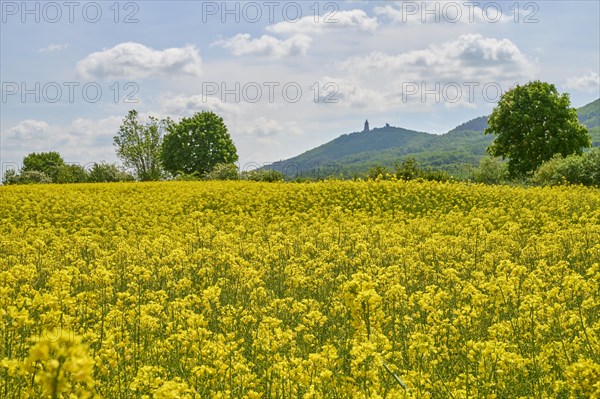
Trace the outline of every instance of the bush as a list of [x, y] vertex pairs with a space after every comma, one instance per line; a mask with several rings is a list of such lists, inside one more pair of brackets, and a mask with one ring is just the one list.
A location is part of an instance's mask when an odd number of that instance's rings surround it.
[[414, 158], [409, 158], [400, 164], [396, 163], [396, 179], [409, 180], [420, 179], [432, 181], [448, 181], [453, 180], [453, 177], [448, 174], [448, 172], [441, 170], [428, 170], [422, 169]]
[[441, 170], [436, 170], [434, 171], [423, 171], [422, 178], [425, 180], [442, 182], [455, 180], [454, 179], [447, 171]]
[[174, 180], [179, 181], [197, 181], [204, 180], [199, 172], [186, 173], [182, 171], [179, 171], [176, 175], [174, 179]]
[[222, 163], [218, 163], [220, 164], [215, 165], [211, 171], [205, 174], [204, 178], [207, 180], [239, 180], [240, 176], [239, 175], [238, 167], [234, 164]]
[[546, 162], [539, 167], [531, 178], [531, 182], [535, 184], [546, 185], [554, 185], [561, 184], [565, 183], [565, 182], [557, 171], [559, 166], [563, 159], [558, 153], [550, 160]]
[[54, 183], [82, 183], [88, 181], [88, 173], [82, 166], [74, 164], [70, 165], [65, 164], [57, 168]]
[[573, 184], [593, 185], [600, 186], [600, 149], [594, 149], [581, 155], [571, 155], [564, 158], [558, 154], [548, 161], [542, 164], [535, 172], [530, 181], [535, 184], [546, 185]]
[[314, 182], [314, 179], [309, 177], [303, 176], [298, 176], [291, 180], [290, 181], [290, 182], [295, 183], [309, 183]]
[[388, 180], [390, 176], [390, 174], [387, 168], [382, 166], [373, 166], [368, 170], [367, 174], [367, 178], [371, 180], [375, 180], [379, 179]]
[[241, 177], [244, 180], [256, 181], [265, 182], [275, 182], [284, 180], [284, 176], [280, 171], [262, 169], [259, 169], [246, 172], [242, 172]]
[[106, 182], [120, 182], [133, 181], [134, 177], [130, 174], [124, 171], [114, 164], [98, 163], [94, 163], [88, 174], [88, 181], [93, 183]]
[[[52, 151], [53, 152], [31, 153], [23, 158], [23, 167], [21, 171], [21, 176], [25, 173], [35, 171], [40, 172], [47, 176], [51, 179], [51, 182], [56, 182], [57, 180], [58, 173], [61, 167], [65, 166], [65, 162], [58, 152]], [[31, 174], [32, 179], [42, 178], [39, 175], [35, 176]]]
[[59, 153], [55, 152], [49, 152], [45, 153], [31, 153], [23, 158], [23, 166], [20, 173], [14, 170], [10, 170], [5, 173], [3, 180], [3, 184], [7, 185], [12, 184], [27, 184], [72, 182], [68, 180], [77, 180], [81, 173], [86, 174], [83, 168], [65, 164]]
[[3, 184], [7, 185], [16, 184], [40, 184], [57, 183], [61, 184], [72, 183], [97, 182], [118, 182], [133, 181], [134, 177], [113, 164], [95, 163], [88, 173], [81, 165], [62, 165], [52, 169], [54, 178], [45, 173], [35, 170], [26, 170], [18, 173], [14, 170], [10, 170], [5, 173], [3, 180]]
[[595, 148], [590, 151], [583, 154], [582, 157], [582, 162], [583, 166], [582, 171], [582, 184], [600, 186], [600, 148]]
[[421, 177], [421, 171], [419, 168], [417, 161], [413, 158], [409, 158], [400, 164], [396, 163], [395, 165], [396, 171], [396, 178], [404, 180], [412, 180]]
[[506, 182], [508, 178], [508, 173], [507, 164], [502, 162], [497, 158], [485, 157], [480, 160], [479, 168], [473, 172], [473, 180], [478, 183], [493, 184], [501, 184]]
[[4, 185], [10, 185], [17, 184], [19, 174], [13, 169], [9, 170], [7, 170], [4, 174], [2, 181], [3, 186]]
[[6, 184], [47, 184], [52, 183], [52, 180], [46, 173], [35, 170], [31, 170], [29, 171], [24, 171], [18, 174], [15, 173], [13, 180], [13, 182]]

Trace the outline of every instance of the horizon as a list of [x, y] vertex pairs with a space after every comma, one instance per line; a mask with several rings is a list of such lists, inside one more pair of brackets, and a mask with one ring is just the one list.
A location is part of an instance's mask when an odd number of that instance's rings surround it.
[[19, 163], [30, 152], [58, 151], [68, 163], [118, 162], [112, 140], [129, 109], [137, 109], [141, 116], [171, 117], [177, 119], [207, 109], [223, 117], [240, 155], [240, 164], [267, 164], [294, 157], [349, 132], [360, 132], [366, 118], [372, 130], [386, 125], [441, 135], [468, 121], [490, 114], [502, 92], [517, 84], [539, 79], [554, 84], [559, 92], [569, 92], [573, 108], [580, 108], [600, 98], [600, 2], [519, 2], [500, 5], [494, 2], [373, 2], [355, 1], [333, 2], [151, 2], [103, 3], [89, 2], [57, 3], [1, 1], [0, 39], [0, 153], [1, 173]]

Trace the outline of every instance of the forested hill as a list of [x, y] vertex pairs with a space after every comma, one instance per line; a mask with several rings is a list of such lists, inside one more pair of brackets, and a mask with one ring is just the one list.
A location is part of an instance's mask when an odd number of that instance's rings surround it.
[[600, 126], [600, 97], [599, 99], [580, 108], [577, 111], [580, 122], [587, 126], [588, 128], [592, 128]]
[[596, 147], [600, 146], [600, 98], [595, 101], [590, 103], [585, 106], [578, 109], [578, 114], [580, 122], [587, 126], [590, 134], [592, 138], [593, 145]]
[[[439, 135], [391, 126], [374, 128], [367, 132], [356, 132], [344, 134], [329, 142], [289, 159], [271, 164], [270, 168], [281, 171], [290, 177], [298, 175], [309, 176], [334, 174], [348, 177], [366, 172], [371, 166], [380, 165], [393, 169], [395, 162], [410, 158], [414, 158], [423, 166], [435, 169], [444, 169], [451, 172], [465, 170], [477, 164], [493, 140], [493, 135], [484, 135], [484, 131], [487, 126], [487, 116], [481, 116], [464, 123], [444, 134]], [[577, 109], [580, 121], [588, 127], [595, 146], [600, 146], [600, 99]]]

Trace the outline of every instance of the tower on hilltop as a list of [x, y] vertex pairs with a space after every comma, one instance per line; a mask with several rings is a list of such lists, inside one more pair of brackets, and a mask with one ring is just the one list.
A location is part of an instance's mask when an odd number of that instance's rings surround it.
[[364, 132], [368, 132], [370, 131], [368, 119], [366, 119], [364, 125], [363, 133]]

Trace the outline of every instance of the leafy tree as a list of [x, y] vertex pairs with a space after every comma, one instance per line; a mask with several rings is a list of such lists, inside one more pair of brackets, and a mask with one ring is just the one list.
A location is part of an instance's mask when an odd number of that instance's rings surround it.
[[203, 178], [198, 172], [194, 172], [190, 174], [184, 173], [185, 172], [180, 172], [175, 176], [175, 180], [180, 181], [199, 181], [203, 180]]
[[423, 180], [443, 182], [453, 180], [453, 178], [447, 171], [441, 170], [431, 170], [422, 168], [415, 158], [409, 158], [400, 163], [396, 162], [395, 165], [396, 172], [395, 174], [397, 179], [406, 180], [423, 179]]
[[118, 133], [114, 138], [114, 144], [117, 148], [116, 152], [118, 157], [122, 160], [125, 166], [133, 169], [138, 179], [142, 181], [159, 180], [162, 176], [161, 160], [162, 136], [169, 120], [158, 120], [157, 118], [150, 116], [150, 122], [143, 124], [138, 119], [138, 114], [136, 110], [131, 110], [123, 121]]
[[50, 178], [53, 183], [57, 179], [59, 168], [65, 165], [65, 162], [58, 152], [53, 151], [51, 152], [31, 153], [23, 158], [23, 166], [20, 173], [23, 173], [35, 171], [43, 173]]
[[53, 182], [51, 178], [45, 173], [37, 170], [21, 171], [21, 173], [17, 173], [13, 170], [11, 170], [6, 172], [3, 181], [3, 183], [7, 185], [12, 184], [48, 184]]
[[135, 179], [131, 175], [123, 171], [117, 166], [113, 164], [99, 163], [94, 163], [88, 174], [88, 181], [96, 183], [103, 182], [115, 182], [132, 181]]
[[508, 164], [508, 172], [511, 177], [520, 177], [534, 171], [544, 162], [552, 158], [555, 153], [564, 156], [572, 154], [581, 154], [583, 147], [589, 147], [591, 143], [587, 128], [580, 123], [575, 109], [570, 107], [569, 94], [559, 94], [554, 85], [539, 81], [534, 81], [524, 85], [519, 85], [503, 94], [498, 104], [494, 109], [488, 121], [489, 127], [485, 130], [485, 134], [495, 134], [494, 143], [487, 149], [490, 155], [509, 159]]
[[9, 169], [11, 170], [8, 170], [4, 173], [2, 183], [3, 185], [7, 185], [18, 184], [19, 176], [19, 174], [13, 169]]
[[71, 164], [69, 165], [64, 165], [58, 168], [56, 176], [55, 183], [82, 183], [88, 181], [88, 176], [87, 172], [84, 167], [76, 164]]
[[246, 171], [241, 173], [241, 179], [245, 180], [261, 182], [276, 182], [284, 180], [284, 176], [281, 172], [274, 170], [260, 169], [256, 169], [258, 170]]
[[473, 172], [473, 178], [475, 182], [489, 184], [503, 184], [507, 179], [507, 167], [506, 163], [502, 162], [497, 158], [487, 157], [483, 157], [480, 162], [479, 168]]
[[587, 152], [582, 155], [571, 155], [564, 158], [557, 154], [551, 159], [540, 166], [535, 172], [531, 179], [531, 183], [544, 185], [575, 184], [591, 185], [600, 186], [600, 149], [596, 148], [591, 151]]
[[600, 147], [600, 126], [595, 126], [597, 127], [589, 128], [588, 130], [590, 135], [592, 139], [592, 146], [595, 147]]
[[379, 165], [375, 165], [368, 170], [367, 173], [366, 177], [371, 180], [376, 180], [379, 178], [386, 180], [389, 178], [389, 172], [387, 168], [383, 166]]
[[239, 180], [240, 176], [237, 165], [233, 164], [220, 163], [214, 166], [212, 170], [206, 174], [205, 174], [204, 178], [207, 180]]
[[414, 158], [408, 158], [401, 163], [403, 164], [396, 163], [395, 167], [396, 169], [396, 178], [404, 180], [410, 180], [418, 178], [422, 175], [421, 171], [417, 162]]
[[212, 170], [214, 166], [220, 163], [233, 163], [238, 160], [237, 150], [221, 117], [212, 112], [204, 111], [189, 118], [183, 118], [179, 123], [170, 123], [167, 129], [168, 133], [164, 136], [162, 159], [165, 170], [175, 175], [181, 172], [188, 174], [196, 172], [203, 175]]

